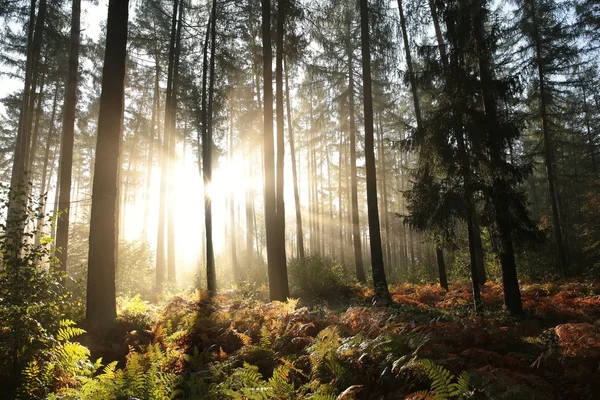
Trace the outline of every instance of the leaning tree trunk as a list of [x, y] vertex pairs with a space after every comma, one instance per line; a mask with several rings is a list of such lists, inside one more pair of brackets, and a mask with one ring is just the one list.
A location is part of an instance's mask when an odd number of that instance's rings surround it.
[[370, 56], [370, 52], [368, 14], [368, 0], [360, 0], [361, 20], [361, 39], [362, 61], [364, 104], [365, 138], [366, 177], [367, 187], [367, 199], [371, 257], [373, 281], [376, 297], [385, 304], [391, 302], [391, 298], [388, 289], [383, 260], [377, 199], [376, 164], [374, 150], [374, 136], [372, 90]]
[[66, 272], [67, 268], [68, 250], [68, 240], [70, 216], [70, 210], [74, 137], [74, 131], [77, 97], [79, 55], [80, 33], [80, 18], [81, 0], [73, 0], [72, 5], [72, 14], [68, 79], [65, 97], [65, 104], [63, 110], [62, 142], [60, 162], [60, 185], [58, 189], [60, 191], [59, 198], [59, 210], [64, 210], [58, 219], [57, 225], [56, 246], [61, 250], [57, 252], [57, 257], [60, 263], [61, 270]]
[[129, 0], [109, 0], [105, 53], [98, 125], [97, 143], [94, 170], [90, 227], [86, 317], [87, 323], [92, 332], [102, 329], [109, 330], [116, 318], [116, 291], [115, 284], [118, 235], [117, 231], [118, 185], [118, 172], [120, 168], [120, 149], [124, 108], [124, 88]]

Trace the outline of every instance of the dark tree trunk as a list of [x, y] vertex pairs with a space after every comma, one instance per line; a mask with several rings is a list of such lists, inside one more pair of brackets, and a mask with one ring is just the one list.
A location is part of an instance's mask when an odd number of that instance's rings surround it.
[[98, 126], [97, 145], [94, 170], [90, 227], [86, 317], [88, 325], [93, 332], [99, 329], [108, 329], [116, 320], [116, 301], [115, 278], [116, 273], [118, 236], [117, 232], [118, 184], [118, 172], [120, 168], [120, 145], [122, 138], [122, 129], [124, 106], [124, 87], [129, 1], [125, 0], [109, 0], [105, 54]]
[[[263, 51], [264, 111], [264, 129], [263, 133], [264, 139], [264, 184], [265, 222], [267, 249], [267, 256], [270, 296], [271, 300], [285, 301], [287, 296], [287, 287], [282, 287], [281, 271], [285, 271], [285, 254], [280, 247], [280, 240], [277, 236], [279, 232], [278, 221], [276, 177], [275, 170], [275, 149], [273, 137], [273, 104], [271, 36], [270, 21], [271, 12], [270, 5], [270, 0], [262, 0], [262, 34]], [[284, 15], [278, 16], [278, 20]]]
[[349, 79], [348, 82], [348, 91], [350, 143], [350, 167], [351, 189], [352, 229], [356, 279], [362, 283], [366, 283], [366, 278], [363, 264], [359, 222], [358, 199], [357, 187], [356, 144], [355, 110], [354, 107], [354, 84], [353, 61], [353, 50], [351, 44], [350, 25], [347, 31], [348, 37], [347, 50], [348, 72]]
[[[42, 215], [45, 215], [48, 203], [47, 194], [47, 190], [50, 180], [47, 175], [52, 176], [55, 154], [51, 164], [50, 161], [50, 152], [55, 140], [55, 131], [56, 133], [55, 125], [56, 113], [58, 100], [59, 82], [57, 81], [55, 86], [53, 102], [48, 135], [45, 148], [44, 161], [42, 169], [41, 186], [40, 194], [45, 198], [43, 205]], [[37, 231], [34, 244], [39, 245], [41, 241], [41, 236], [43, 235], [44, 221], [45, 223], [44, 217], [38, 219], [37, 226]], [[49, 163], [50, 165], [50, 174], [48, 172]]]
[[[522, 302], [516, 268], [512, 236], [510, 201], [507, 182], [501, 174], [495, 172], [493, 180], [494, 193], [493, 198], [493, 203], [500, 242], [498, 250], [502, 272], [504, 299], [505, 306], [511, 315], [523, 315]], [[487, 46], [484, 23], [484, 5], [479, 0], [476, 4], [476, 27], [475, 38], [478, 49], [478, 60], [483, 93], [484, 110], [488, 121], [489, 135], [489, 147], [493, 166], [498, 166], [505, 163], [500, 132], [501, 127], [498, 120], [497, 102], [491, 89], [494, 85], [492, 72], [490, 64], [490, 51]]]
[[542, 130], [544, 146], [544, 156], [547, 174], [547, 179], [552, 211], [554, 232], [562, 271], [566, 277], [569, 273], [569, 262], [567, 250], [563, 234], [563, 225], [561, 217], [561, 213], [556, 186], [556, 165], [551, 136], [548, 106], [548, 89], [546, 86], [546, 75], [543, 70], [542, 63], [542, 59], [541, 40], [539, 36], [536, 7], [533, 1], [528, 0], [532, 17], [536, 55], [535, 58], [539, 83], [540, 99], [540, 113], [542, 121]]
[[208, 52], [209, 31], [210, 33], [211, 48], [210, 73], [211, 87], [214, 81], [213, 79], [214, 65], [214, 44], [216, 33], [216, 0], [213, 0], [212, 5], [211, 16], [207, 28], [204, 46], [202, 85], [202, 154], [203, 164], [205, 217], [206, 252], [207, 274], [207, 287], [210, 297], [216, 295], [217, 289], [216, 274], [213, 244], [212, 217], [212, 200], [207, 190], [212, 180], [212, 123], [208, 121], [212, 119], [212, 109], [210, 103], [207, 110], [207, 92]]
[[[23, 95], [19, 119], [16, 142], [11, 173], [11, 199], [8, 210], [7, 217], [7, 225], [17, 223], [20, 214], [24, 207], [27, 198], [24, 186], [26, 182], [25, 171], [29, 154], [29, 132], [27, 129], [30, 111], [29, 107], [31, 94], [32, 76], [35, 55], [33, 42], [36, 0], [31, 0], [28, 26], [26, 54], [26, 64]], [[22, 226], [15, 226], [16, 230], [14, 233], [15, 237], [10, 239], [15, 243], [21, 242]]]
[[[231, 246], [231, 251], [232, 269], [234, 282], [239, 281], [239, 270], [237, 258], [237, 230], [235, 218], [235, 199], [232, 191], [230, 194], [230, 226], [231, 236], [230, 240]], [[228, 156], [230, 165], [232, 165], [233, 155], [233, 129], [234, 119], [233, 108], [231, 105], [230, 110], [230, 116], [228, 146]]]
[[383, 303], [388, 303], [392, 301], [388, 289], [383, 260], [377, 199], [376, 164], [374, 150], [374, 137], [372, 91], [370, 56], [370, 52], [368, 16], [368, 0], [360, 0], [361, 20], [361, 38], [362, 60], [364, 103], [365, 135], [365, 150], [368, 214], [371, 257], [373, 280], [376, 297]]
[[167, 83], [165, 105], [165, 114], [161, 156], [161, 173], [159, 207], [159, 217], [157, 237], [156, 272], [155, 290], [157, 294], [162, 292], [167, 272], [167, 260], [169, 249], [165, 244], [165, 225], [168, 225], [168, 211], [167, 213], [168, 202], [167, 198], [169, 175], [171, 132], [170, 133], [172, 113], [172, 100], [173, 74], [175, 59], [175, 45], [177, 30], [177, 20], [178, 0], [174, 0], [171, 21], [171, 25], [168, 66], [167, 69]]
[[298, 255], [301, 259], [305, 257], [304, 246], [304, 242], [302, 224], [301, 208], [299, 195], [297, 169], [295, 147], [293, 127], [293, 123], [291, 114], [288, 69], [288, 65], [286, 60], [284, 57], [285, 75], [286, 105], [290, 151], [291, 157], [292, 171], [294, 194], [296, 218], [296, 231]]
[[28, 162], [27, 170], [30, 175], [30, 181], [34, 183], [34, 172], [35, 160], [37, 153], [39, 138], [40, 118], [42, 113], [43, 107], [44, 92], [45, 84], [45, 80], [46, 76], [42, 74], [41, 78], [40, 89], [36, 96], [31, 96], [36, 98], [37, 102], [37, 106], [35, 108], [35, 121], [33, 127], [31, 143], [30, 156]]
[[344, 207], [343, 201], [342, 178], [342, 169], [343, 155], [345, 147], [344, 145], [342, 129], [340, 129], [340, 138], [338, 150], [339, 154], [338, 163], [338, 219], [340, 254], [340, 261], [345, 272], [346, 272], [345, 247], [344, 234], [343, 206]]
[[284, 191], [284, 157], [285, 153], [284, 138], [284, 120], [285, 106], [283, 92], [283, 50], [285, 33], [284, 26], [287, 4], [287, 0], [278, 0], [277, 27], [276, 50], [276, 103], [277, 125], [276, 194], [276, 231], [274, 239], [276, 240], [277, 252], [276, 274], [278, 288], [277, 289], [277, 300], [285, 301], [289, 297], [289, 293], [286, 260], [285, 235], [285, 214]]
[[183, 3], [179, 5], [179, 14], [175, 41], [173, 69], [173, 79], [171, 89], [169, 128], [169, 154], [168, 158], [169, 162], [168, 197], [167, 210], [168, 214], [167, 219], [167, 280], [172, 283], [176, 283], [176, 265], [175, 242], [175, 229], [174, 225], [175, 221], [175, 199], [173, 185], [174, 187], [174, 173], [176, 160], [175, 153], [176, 145], [177, 95], [179, 76], [179, 66], [181, 43], [181, 32], [183, 21], [183, 13], [184, 7]]
[[[149, 144], [145, 188], [146, 186], [145, 194], [145, 216], [150, 216], [150, 201], [151, 197], [152, 180], [154, 161], [154, 148], [156, 135], [160, 130], [160, 120], [159, 116], [160, 104], [159, 68], [158, 59], [158, 55], [156, 55], [156, 63], [154, 89], [152, 110], [151, 121], [151, 125], [148, 138]], [[149, 218], [144, 218], [143, 237], [146, 238], [148, 233], [149, 227], [148, 229]]]
[[56, 190], [60, 190], [59, 199], [59, 210], [64, 210], [57, 222], [56, 245], [60, 250], [57, 255], [62, 271], [66, 272], [67, 268], [69, 231], [72, 176], [75, 119], [77, 98], [80, 32], [80, 18], [81, 0], [73, 0], [72, 5], [72, 13], [68, 80], [66, 87], [65, 102], [63, 110], [62, 142], [60, 162], [60, 187]]
[[437, 261], [439, 276], [440, 286], [446, 290], [448, 290], [448, 285], [445, 262], [442, 249], [440, 247], [436, 247], [436, 251]]

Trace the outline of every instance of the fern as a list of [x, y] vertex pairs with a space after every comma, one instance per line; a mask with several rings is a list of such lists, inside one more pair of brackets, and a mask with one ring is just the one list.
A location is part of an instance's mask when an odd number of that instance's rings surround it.
[[294, 385], [290, 381], [290, 377], [291, 369], [286, 365], [280, 365], [274, 369], [273, 376], [269, 379], [268, 383], [272, 390], [273, 394], [275, 398], [288, 399], [294, 398], [295, 392]]
[[261, 327], [260, 336], [260, 346], [261, 348], [266, 350], [271, 349], [272, 345], [272, 343], [270, 333], [266, 326]]
[[431, 389], [426, 392], [420, 392], [409, 395], [408, 398], [421, 399], [425, 399], [446, 400], [469, 394], [469, 377], [466, 371], [461, 373], [457, 379], [449, 370], [437, 364], [430, 360], [424, 359], [415, 362], [413, 365], [427, 375], [431, 382]]

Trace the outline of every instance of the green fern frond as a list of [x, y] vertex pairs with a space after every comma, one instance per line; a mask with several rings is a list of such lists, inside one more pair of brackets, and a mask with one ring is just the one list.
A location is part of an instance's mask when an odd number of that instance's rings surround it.
[[263, 349], [267, 350], [271, 349], [272, 345], [272, 343], [270, 333], [266, 326], [262, 326], [260, 333], [260, 347]]

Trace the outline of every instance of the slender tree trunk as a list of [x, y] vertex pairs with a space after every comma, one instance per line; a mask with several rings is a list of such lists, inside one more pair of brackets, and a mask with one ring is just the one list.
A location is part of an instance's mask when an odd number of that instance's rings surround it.
[[[231, 245], [232, 269], [233, 273], [233, 278], [236, 283], [239, 279], [239, 271], [237, 257], [237, 245], [236, 241], [237, 231], [235, 220], [235, 199], [233, 193], [234, 192], [230, 192], [230, 225], [231, 237], [230, 241]], [[228, 146], [228, 156], [230, 165], [232, 165], [233, 157], [233, 127], [234, 119], [233, 108], [234, 107], [230, 106], [230, 116]]]
[[[27, 157], [25, 161], [26, 173], [30, 175], [27, 179], [31, 180], [32, 170], [31, 171], [33, 153], [32, 148], [37, 148], [37, 135], [32, 136], [33, 116], [34, 106], [36, 98], [36, 89], [38, 81], [40, 77], [41, 61], [40, 63], [42, 44], [44, 33], [44, 27], [46, 16], [47, 4], [46, 0], [40, 0], [37, 17], [35, 23], [35, 30], [32, 43], [33, 47], [33, 54], [32, 81], [31, 95], [29, 99], [28, 114], [28, 118], [26, 122], [27, 138], [28, 141], [27, 146], [28, 150]], [[44, 78], [42, 73], [42, 81], [41, 88], [43, 89], [43, 84]], [[42, 90], [40, 90], [39, 96], [42, 96]]]
[[129, 0], [109, 0], [105, 55], [99, 113], [97, 143], [93, 182], [90, 228], [86, 317], [88, 326], [94, 331], [98, 329], [108, 329], [116, 320], [116, 297], [115, 282], [118, 238], [117, 231], [118, 183], [118, 172], [120, 168], [120, 145], [122, 138], [122, 129], [124, 106], [124, 86]]
[[437, 11], [435, 4], [435, 0], [428, 0], [429, 7], [433, 22], [435, 34], [442, 64], [446, 70], [447, 68], [447, 59], [444, 41], [443, 39], [443, 35], [441, 30], [438, 16]]
[[[278, 226], [277, 193], [275, 167], [275, 148], [273, 136], [273, 103], [272, 70], [271, 31], [270, 27], [271, 9], [270, 0], [261, 0], [262, 10], [263, 74], [264, 92], [264, 172], [265, 176], [264, 183], [265, 222], [267, 249], [267, 256], [270, 296], [271, 300], [277, 300], [284, 301], [287, 297], [280, 278], [280, 273], [285, 264], [285, 257], [281, 258], [282, 253], [279, 247], [280, 243], [277, 237], [279, 231]], [[278, 19], [282, 17], [278, 15]]]
[[213, 243], [212, 218], [212, 200], [207, 190], [212, 181], [212, 125], [209, 119], [212, 119], [212, 109], [209, 101], [209, 109], [207, 109], [207, 79], [208, 61], [207, 57], [209, 36], [208, 32], [210, 32], [211, 49], [211, 58], [210, 62], [211, 76], [211, 86], [214, 81], [213, 77], [214, 67], [214, 42], [216, 34], [216, 0], [213, 0], [212, 5], [211, 16], [207, 28], [207, 34], [205, 38], [204, 49], [202, 84], [202, 126], [203, 132], [202, 148], [203, 170], [204, 181], [205, 215], [206, 251], [207, 273], [207, 286], [210, 297], [216, 295], [217, 287]]
[[[36, 0], [31, 0], [28, 27], [27, 39], [26, 62], [23, 96], [21, 107], [11, 174], [11, 197], [7, 215], [7, 225], [18, 223], [19, 215], [24, 208], [27, 197], [23, 187], [26, 182], [25, 171], [29, 154], [29, 132], [27, 128], [30, 113], [29, 106], [31, 94], [32, 76], [34, 60], [34, 47], [33, 43]], [[15, 237], [10, 240], [16, 243], [20, 243], [23, 227], [19, 226], [15, 226]]]
[[60, 187], [56, 189], [60, 191], [59, 198], [59, 210], [65, 210], [57, 221], [57, 236], [56, 245], [60, 250], [57, 255], [62, 271], [66, 272], [67, 268], [68, 251], [69, 221], [69, 213], [71, 198], [72, 174], [75, 116], [76, 112], [78, 77], [80, 32], [80, 18], [81, 0], [73, 0], [72, 5], [72, 13], [68, 79], [66, 87], [65, 102], [63, 113], [62, 140], [60, 163]]
[[173, 72], [175, 60], [175, 45], [177, 30], [177, 20], [178, 0], [174, 0], [173, 5], [171, 25], [171, 35], [169, 49], [169, 56], [167, 74], [167, 83], [165, 105], [165, 113], [161, 159], [161, 179], [160, 184], [159, 217], [157, 239], [156, 272], [155, 291], [157, 295], [162, 292], [167, 271], [167, 260], [169, 248], [165, 244], [165, 227], [168, 223], [168, 203], [167, 198], [169, 175], [171, 132], [170, 133], [172, 113], [172, 100]]
[[340, 130], [340, 138], [338, 152], [339, 152], [338, 165], [338, 216], [339, 220], [338, 220], [340, 252], [340, 261], [345, 272], [346, 270], [345, 249], [344, 236], [343, 203], [342, 176], [343, 176], [342, 172], [343, 152], [344, 146], [342, 128]]
[[536, 55], [535, 59], [539, 83], [540, 99], [540, 113], [542, 121], [542, 130], [544, 145], [544, 156], [547, 174], [547, 179], [552, 211], [554, 232], [562, 271], [566, 277], [569, 273], [569, 263], [567, 251], [563, 235], [563, 229], [561, 217], [561, 213], [556, 186], [556, 165], [551, 136], [547, 96], [548, 90], [546, 86], [546, 75], [543, 70], [541, 58], [542, 60], [541, 40], [539, 36], [536, 7], [533, 1], [528, 1], [532, 17]]
[[148, 138], [149, 144], [145, 187], [146, 187], [144, 220], [143, 233], [144, 238], [148, 237], [149, 226], [150, 204], [152, 196], [152, 179], [154, 163], [154, 147], [156, 135], [160, 130], [160, 119], [159, 115], [160, 109], [160, 97], [159, 74], [158, 56], [155, 57], [156, 64], [154, 88], [152, 111], [151, 120], [151, 125]]
[[[284, 157], [285, 153], [284, 138], [284, 119], [285, 107], [283, 91], [283, 51], [285, 32], [284, 27], [287, 3], [287, 0], [278, 0], [277, 25], [276, 50], [276, 68], [275, 75], [276, 83], [276, 98], [277, 148], [276, 153], [277, 157], [276, 162], [276, 217], [273, 241], [276, 247], [276, 256], [277, 258], [275, 268], [277, 287], [275, 291], [271, 290], [271, 298], [283, 301], [289, 297], [289, 293], [286, 260], [285, 235], [285, 214], [284, 191]], [[275, 298], [272, 297], [275, 292]]]
[[276, 51], [276, 111], [277, 131], [276, 190], [277, 233], [275, 237], [279, 248], [278, 255], [278, 267], [277, 272], [279, 284], [278, 299], [285, 300], [289, 297], [289, 293], [286, 260], [285, 223], [284, 180], [284, 158], [285, 154], [284, 131], [284, 115], [286, 105], [284, 101], [283, 86], [283, 70], [285, 26], [285, 20], [287, 9], [287, 0], [278, 0]]
[[41, 80], [40, 89], [38, 95], [33, 97], [37, 97], [37, 105], [35, 109], [35, 121], [33, 125], [32, 139], [31, 142], [30, 157], [29, 157], [27, 170], [30, 175], [30, 181], [33, 182], [34, 180], [34, 172], [35, 160], [37, 153], [39, 139], [39, 135], [40, 119], [42, 113], [43, 107], [44, 92], [45, 84], [45, 80], [46, 76], [42, 73]]
[[380, 228], [377, 197], [376, 164], [374, 150], [374, 137], [372, 91], [371, 75], [368, 12], [368, 0], [360, 0], [361, 20], [361, 41], [362, 59], [364, 106], [365, 132], [365, 148], [366, 170], [368, 217], [369, 221], [369, 230], [372, 270], [375, 292], [377, 299], [385, 304], [391, 302], [391, 298], [388, 289], [384, 266], [380, 232]]
[[301, 208], [299, 195], [297, 169], [294, 137], [293, 124], [290, 103], [290, 95], [288, 71], [288, 66], [286, 58], [284, 58], [285, 80], [286, 101], [286, 105], [288, 128], [289, 142], [290, 148], [292, 173], [294, 194], [296, 218], [296, 227], [297, 247], [298, 255], [301, 259], [305, 257], [304, 248], [304, 242], [302, 224]]
[[354, 107], [354, 83], [353, 60], [353, 50], [351, 45], [350, 26], [348, 26], [348, 43], [346, 44], [347, 50], [348, 72], [349, 76], [348, 85], [348, 91], [350, 142], [350, 167], [351, 189], [352, 228], [355, 265], [356, 279], [362, 283], [366, 283], [366, 278], [364, 270], [361, 245], [360, 234], [357, 187], [356, 144], [355, 112]]
[[175, 241], [175, 205], [174, 174], [176, 163], [176, 156], [175, 158], [177, 140], [176, 133], [177, 105], [177, 95], [179, 76], [179, 64], [181, 44], [181, 32], [183, 21], [183, 2], [179, 6], [179, 14], [177, 26], [174, 51], [173, 74], [173, 78], [171, 90], [169, 126], [169, 152], [168, 161], [169, 177], [168, 181], [167, 220], [167, 280], [172, 283], [176, 283], [176, 264]]

